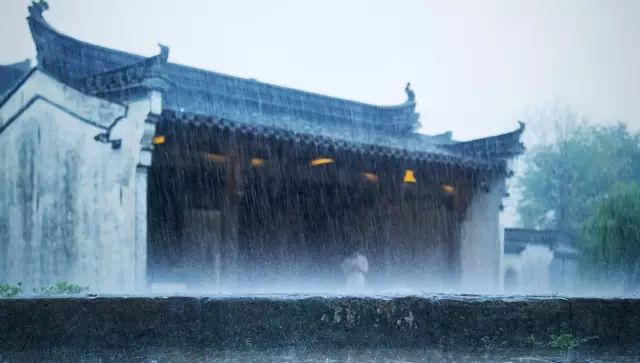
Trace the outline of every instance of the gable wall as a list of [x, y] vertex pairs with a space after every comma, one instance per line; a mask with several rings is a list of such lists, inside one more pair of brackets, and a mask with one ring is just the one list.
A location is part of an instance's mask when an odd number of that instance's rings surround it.
[[[22, 283], [28, 292], [33, 288], [51, 285], [59, 281], [66, 281], [88, 287], [95, 292], [128, 292], [145, 283], [138, 268], [146, 263], [146, 251], [141, 256], [140, 240], [136, 235], [136, 171], [140, 156], [140, 143], [144, 130], [144, 121], [150, 110], [149, 99], [135, 102], [126, 107], [84, 95], [63, 85], [46, 75], [36, 71], [0, 109], [0, 123], [6, 126], [0, 134], [0, 252], [0, 283]], [[94, 135], [106, 131], [98, 126], [109, 125], [122, 116], [112, 132], [112, 138], [122, 138], [122, 148], [113, 150], [110, 144], [94, 141]]]

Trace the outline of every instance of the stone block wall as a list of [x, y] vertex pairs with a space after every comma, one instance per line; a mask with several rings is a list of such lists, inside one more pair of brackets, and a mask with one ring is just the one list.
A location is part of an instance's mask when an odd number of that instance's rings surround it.
[[533, 341], [546, 344], [552, 335], [566, 333], [578, 338], [594, 338], [587, 343], [605, 347], [636, 347], [640, 341], [640, 299], [533, 298], [529, 299], [508, 299], [466, 296], [393, 298], [311, 297], [297, 298], [271, 297], [230, 297], [226, 298], [176, 297], [167, 298], [129, 297], [0, 299], [0, 350], [63, 347], [89, 349], [129, 349], [137, 347], [172, 347], [180, 349], [245, 349], [287, 346], [322, 348], [361, 347], [399, 347], [408, 348], [449, 347], [459, 349], [493, 347], [529, 347]]

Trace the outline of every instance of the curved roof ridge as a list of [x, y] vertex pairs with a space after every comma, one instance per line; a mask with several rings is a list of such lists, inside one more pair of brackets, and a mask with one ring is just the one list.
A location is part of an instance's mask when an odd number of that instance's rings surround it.
[[484, 158], [508, 158], [522, 154], [525, 150], [524, 144], [520, 141], [520, 137], [525, 129], [525, 122], [518, 121], [519, 127], [514, 131], [478, 139], [455, 143], [450, 145], [444, 145], [449, 149], [466, 154]]
[[[177, 78], [176, 83], [182, 82], [189, 91], [205, 93], [210, 96], [221, 91], [208, 83], [206, 87], [198, 86], [194, 80], [198, 78], [207, 78], [210, 82], [214, 77], [235, 84], [235, 94], [248, 90], [256, 92], [278, 93], [286, 94], [287, 102], [291, 100], [296, 101], [304, 99], [309, 106], [300, 106], [304, 109], [313, 108], [316, 113], [342, 114], [342, 118], [350, 120], [355, 124], [376, 125], [383, 131], [409, 132], [415, 130], [419, 124], [419, 116], [415, 111], [415, 100], [410, 95], [404, 103], [393, 105], [379, 105], [327, 95], [256, 80], [251, 78], [245, 78], [183, 64], [167, 62], [165, 68], [170, 77]], [[145, 59], [146, 57], [136, 54], [118, 50], [76, 39], [55, 29], [40, 15], [32, 14], [28, 17], [29, 23], [38, 53], [38, 59], [42, 66], [63, 78], [76, 82], [78, 78], [84, 78], [125, 66]], [[296, 113], [296, 106], [277, 104], [279, 108], [289, 108], [288, 113]], [[84, 51], [74, 58], [73, 50], [68, 48], [79, 48]], [[47, 57], [57, 59], [49, 64], [45, 61]], [[81, 62], [92, 63], [83, 65], [85, 69], [78, 69]], [[64, 49], [56, 54], [55, 46]], [[330, 108], [342, 108], [342, 112]], [[75, 63], [73, 67], [65, 63]], [[208, 96], [200, 94], [200, 99]], [[66, 68], [73, 68], [73, 73]], [[95, 53], [92, 60], [91, 53]], [[177, 94], [175, 99], [181, 98]]]
[[[90, 47], [99, 49], [106, 52], [115, 53], [121, 56], [131, 58], [132, 62], [138, 61], [147, 58], [141, 55], [107, 47], [100, 45], [77, 39], [71, 36], [61, 32], [56, 29], [51, 25], [42, 17], [37, 17], [32, 14], [27, 18], [31, 31], [31, 32], [37, 47], [39, 44], [35, 38], [35, 37], [39, 35], [37, 31], [34, 27], [34, 25], [39, 25], [45, 27], [49, 32], [53, 33], [58, 37], [63, 38], [66, 40], [81, 44]], [[39, 49], [35, 50], [39, 53]]]
[[[352, 99], [333, 96], [318, 92], [300, 89], [269, 82], [262, 81], [252, 78], [242, 77], [209, 69], [202, 68], [186, 64], [172, 62], [168, 61], [166, 66], [170, 66], [185, 69], [189, 71], [206, 73], [241, 81], [252, 82], [274, 88], [326, 98], [342, 102], [346, 102], [363, 106], [388, 109], [391, 108], [404, 108], [415, 104], [415, 101], [407, 100], [403, 103], [384, 105], [371, 103]], [[89, 47], [96, 48], [106, 52], [117, 53], [118, 55], [131, 58], [131, 63], [141, 61], [148, 58], [140, 54], [125, 51], [93, 43], [75, 38], [56, 29], [44, 19], [29, 17], [29, 19], [40, 23], [58, 36], [66, 39]], [[113, 69], [108, 69], [104, 71], [110, 71]], [[124, 66], [122, 65], [117, 68]]]
[[329, 99], [337, 101], [361, 105], [362, 106], [386, 109], [402, 108], [414, 106], [416, 101], [410, 101], [408, 100], [402, 103], [397, 104], [383, 105], [365, 102], [347, 98], [343, 98], [313, 91], [294, 88], [290, 86], [286, 86], [269, 82], [262, 81], [252, 78], [246, 78], [212, 70], [197, 67], [179, 63], [168, 62], [167, 66], [171, 66], [188, 69], [189, 71], [202, 72], [241, 81], [252, 82], [274, 88], [280, 89], [284, 91], [288, 91], [310, 95]]

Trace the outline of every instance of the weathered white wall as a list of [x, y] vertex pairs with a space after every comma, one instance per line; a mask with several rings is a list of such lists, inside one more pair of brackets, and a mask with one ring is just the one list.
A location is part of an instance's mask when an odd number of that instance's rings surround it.
[[491, 293], [499, 291], [500, 283], [501, 242], [500, 233], [500, 206], [505, 193], [505, 179], [499, 178], [490, 185], [488, 192], [481, 189], [475, 190], [470, 204], [467, 209], [461, 229], [460, 261], [462, 290], [471, 293]]
[[505, 286], [505, 292], [509, 293], [538, 294], [545, 294], [551, 292], [550, 266], [554, 258], [554, 252], [546, 245], [528, 244], [524, 250], [519, 254], [506, 254], [504, 257], [504, 268], [502, 273], [503, 279], [507, 270], [512, 269], [516, 275], [516, 282], [515, 286]]
[[578, 264], [575, 258], [564, 258], [560, 256], [555, 256], [551, 262], [549, 269], [550, 283], [551, 291], [554, 293], [558, 293], [571, 294], [576, 292], [576, 281], [578, 274]]
[[[146, 253], [146, 174], [139, 171], [140, 157], [150, 157], [141, 152], [141, 141], [149, 125], [144, 122], [151, 111], [158, 108], [156, 97], [142, 99], [124, 106], [86, 95], [68, 87], [40, 71], [36, 71], [0, 109], [0, 129], [5, 126], [0, 135], [0, 281], [8, 283], [22, 282], [28, 289], [50, 285], [58, 281], [67, 281], [86, 286], [97, 292], [130, 292], [145, 285]], [[94, 135], [105, 131], [98, 126], [108, 126], [117, 121], [111, 133], [113, 139], [122, 139], [122, 148], [113, 150], [110, 144], [94, 141]], [[145, 223], [142, 232], [137, 228], [142, 219]]]
[[505, 292], [512, 293], [545, 294], [552, 293], [567, 294], [571, 295], [576, 293], [577, 262], [574, 258], [565, 258], [555, 255], [553, 250], [548, 245], [540, 244], [528, 244], [524, 250], [518, 254], [504, 254], [504, 267], [502, 275], [504, 279], [507, 270], [511, 269], [516, 272], [517, 281], [516, 285], [511, 287], [505, 286]]

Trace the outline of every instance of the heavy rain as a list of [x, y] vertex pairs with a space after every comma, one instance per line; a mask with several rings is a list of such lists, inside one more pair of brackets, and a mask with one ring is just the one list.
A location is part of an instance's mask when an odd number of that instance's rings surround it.
[[26, 0], [0, 4], [0, 328], [0, 361], [180, 362], [184, 361], [389, 362], [635, 362], [640, 354], [640, 111], [637, 104], [640, 54], [631, 40], [640, 35], [640, 6], [631, 0], [620, 0], [615, 9], [602, 1], [462, 1], [444, 4], [430, 1], [326, 3], [223, 1], [98, 2]]

